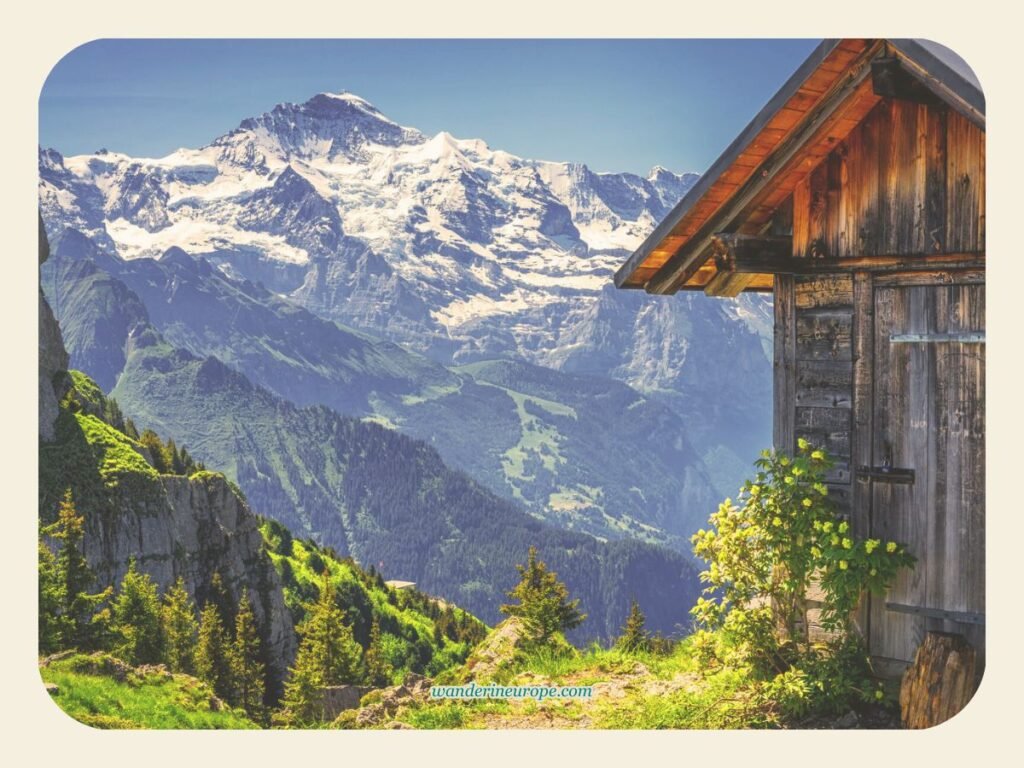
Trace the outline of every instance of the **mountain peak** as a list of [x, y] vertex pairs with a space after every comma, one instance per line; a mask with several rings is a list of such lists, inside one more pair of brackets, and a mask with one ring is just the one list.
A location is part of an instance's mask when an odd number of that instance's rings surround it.
[[347, 92], [331, 93], [317, 93], [302, 104], [287, 102], [276, 105], [270, 112], [243, 120], [237, 129], [214, 143], [231, 145], [239, 141], [255, 141], [263, 148], [285, 160], [296, 157], [306, 160], [321, 157], [333, 160], [343, 157], [351, 161], [364, 159], [364, 148], [368, 145], [394, 147], [406, 144], [422, 144], [426, 139], [419, 131], [401, 126], [384, 115], [365, 99]]

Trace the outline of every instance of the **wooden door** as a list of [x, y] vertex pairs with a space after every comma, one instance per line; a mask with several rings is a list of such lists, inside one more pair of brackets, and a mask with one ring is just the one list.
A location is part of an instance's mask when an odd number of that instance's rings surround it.
[[904, 285], [875, 283], [873, 292], [874, 321], [870, 452], [872, 465], [860, 474], [870, 486], [863, 500], [869, 503], [869, 530], [872, 537], [903, 542], [918, 559], [915, 568], [903, 572], [885, 598], [872, 598], [869, 608], [869, 645], [872, 656], [908, 663], [929, 629], [963, 633], [982, 655], [984, 639], [985, 510], [984, 497], [984, 284]]

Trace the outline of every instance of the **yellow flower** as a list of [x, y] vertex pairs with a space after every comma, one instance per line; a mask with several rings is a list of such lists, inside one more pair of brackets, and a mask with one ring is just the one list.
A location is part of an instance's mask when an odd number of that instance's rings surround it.
[[880, 541], [876, 539], [870, 539], [865, 542], [865, 549], [868, 554], [870, 554], [880, 545]]
[[813, 524], [813, 528], [818, 531], [822, 530], [822, 525], [821, 521], [817, 520], [815, 520]]
[[824, 460], [824, 453], [820, 450], [816, 450], [811, 453], [811, 458], [814, 460]]
[[788, 466], [790, 462], [789, 458], [784, 456], [780, 458], [780, 462], [781, 466]]
[[781, 519], [777, 516], [773, 518], [772, 524], [777, 527], [778, 527], [782, 525]]
[[843, 548], [848, 549], [852, 549], [853, 544], [850, 538], [843, 538], [842, 543]]
[[814, 488], [818, 491], [820, 495], [825, 496], [827, 495], [828, 491], [827, 487], [822, 483], [815, 483]]
[[812, 547], [811, 549], [811, 553], [813, 557], [817, 558], [821, 557], [821, 553], [822, 554], [820, 549], [816, 547]]
[[897, 549], [897, 543], [891, 541], [886, 544], [886, 551], [889, 553], [894, 553]]
[[846, 560], [840, 560], [839, 562], [839, 566], [840, 570], [847, 570], [848, 566], [848, 564]]
[[793, 484], [795, 481], [793, 476], [789, 475], [787, 475], [784, 479], [785, 483], [788, 484]]
[[803, 469], [802, 469], [798, 466], [794, 466], [792, 471], [793, 475], [798, 477], [802, 475], [803, 473]]
[[804, 498], [802, 502], [803, 506], [807, 508], [810, 508], [813, 504], [812, 500], [809, 498]]
[[839, 543], [839, 536], [835, 534], [832, 534], [830, 541], [833, 546], [837, 546]]
[[829, 521], [823, 524], [822, 530], [827, 533], [831, 531], [833, 526], [833, 522]]
[[802, 450], [806, 450], [809, 446], [809, 442], [803, 438], [798, 438], [798, 447]]
[[838, 527], [838, 533], [846, 533], [849, 529], [849, 525], [846, 521], [842, 521]]
[[876, 576], [877, 574], [877, 570], [876, 568], [872, 568], [870, 571], [870, 575], [872, 576]]
[[878, 700], [882, 700], [884, 698], [884, 694], [882, 690], [878, 689], [880, 690], [876, 690], [875, 694], [875, 698]]
[[757, 496], [759, 495], [761, 490], [760, 486], [756, 485], [752, 485], [750, 489], [750, 494], [753, 496]]

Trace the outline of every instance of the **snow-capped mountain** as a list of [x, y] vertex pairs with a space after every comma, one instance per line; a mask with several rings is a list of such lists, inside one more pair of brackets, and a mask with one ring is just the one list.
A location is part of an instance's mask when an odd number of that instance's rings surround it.
[[107, 151], [65, 158], [53, 150], [40, 150], [40, 205], [52, 239], [68, 227], [81, 231], [101, 249], [125, 259], [158, 258], [172, 246], [206, 258], [231, 276], [251, 279], [323, 316], [384, 337], [448, 365], [500, 358], [519, 359], [550, 368], [609, 376], [664, 399], [708, 438], [698, 449], [710, 456], [726, 445], [731, 467], [769, 442], [770, 364], [762, 346], [770, 330], [769, 303], [755, 296], [727, 302], [694, 295], [667, 299], [614, 290], [611, 273], [698, 178], [657, 167], [646, 177], [628, 173], [597, 173], [580, 164], [530, 160], [443, 132], [431, 137], [395, 123], [363, 99], [345, 92], [319, 94], [302, 104], [281, 104], [199, 149], [181, 149], [163, 158], [135, 158]]
[[[138, 159], [107, 152], [64, 159], [52, 151], [45, 153], [44, 202], [50, 224], [74, 224], [112, 242], [122, 258], [155, 257], [174, 245], [263, 281], [327, 315], [379, 331], [408, 344], [458, 358], [476, 357], [496, 325], [509, 332], [503, 348], [542, 363], [559, 345], [558, 312], [549, 312], [573, 295], [597, 295], [626, 250], [633, 249], [697, 177], [656, 168], [646, 179], [630, 174], [597, 174], [582, 165], [527, 160], [443, 132], [431, 138], [392, 122], [363, 99], [347, 93], [318, 95], [303, 104], [282, 104], [196, 151], [183, 149], [161, 159]], [[389, 311], [373, 318], [350, 297], [368, 289], [389, 302]], [[427, 306], [405, 306], [404, 286]], [[367, 249], [377, 257], [358, 261]], [[397, 313], [406, 323], [387, 319]]]

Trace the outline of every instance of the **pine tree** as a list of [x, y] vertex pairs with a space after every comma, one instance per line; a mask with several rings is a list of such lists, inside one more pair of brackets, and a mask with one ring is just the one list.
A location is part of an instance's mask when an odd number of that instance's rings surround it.
[[169, 439], [166, 448], [166, 455], [170, 465], [169, 470], [171, 474], [177, 475], [181, 475], [185, 474], [184, 466], [182, 461], [181, 456], [173, 439]]
[[235, 700], [235, 687], [233, 677], [231, 644], [224, 627], [219, 610], [212, 601], [208, 601], [201, 611], [195, 659], [196, 676], [211, 686], [218, 697], [232, 704]]
[[501, 613], [522, 618], [535, 643], [546, 643], [557, 633], [577, 627], [587, 616], [578, 610], [579, 599], [569, 601], [567, 587], [557, 579], [557, 574], [549, 570], [546, 564], [538, 559], [536, 547], [531, 546], [528, 553], [528, 563], [524, 566], [516, 566], [522, 580], [507, 594], [510, 598], [518, 600], [518, 604], [505, 604], [500, 607]]
[[229, 592], [225, 586], [219, 572], [215, 571], [212, 575], [207, 598], [204, 602], [212, 602], [218, 611], [223, 627], [227, 628], [235, 626], [235, 606]]
[[125, 419], [124, 429], [124, 433], [131, 439], [138, 441], [140, 436], [136, 426], [130, 417]]
[[232, 655], [232, 670], [237, 699], [237, 705], [242, 707], [254, 720], [262, 720], [264, 716], [263, 700], [265, 689], [265, 666], [260, 659], [261, 655], [261, 644], [257, 630], [254, 612], [246, 590], [243, 590], [236, 616], [234, 651]]
[[363, 677], [360, 662], [361, 648], [354, 638], [351, 629], [344, 621], [344, 613], [337, 604], [334, 589], [327, 572], [322, 575], [317, 603], [307, 607], [307, 617], [297, 628], [300, 639], [297, 655], [284, 692], [284, 719], [291, 724], [302, 724], [320, 720], [323, 714], [323, 687], [359, 681]]
[[164, 641], [164, 662], [172, 672], [195, 673], [195, 657], [198, 629], [195, 606], [184, 585], [183, 579], [179, 576], [173, 586], [165, 592], [161, 609], [161, 624]]
[[96, 580], [81, 550], [84, 536], [84, 518], [77, 513], [71, 490], [68, 489], [60, 503], [56, 522], [43, 528], [43, 533], [58, 542], [58, 551], [54, 559], [55, 570], [51, 577], [57, 582], [55, 594], [60, 597], [59, 616], [55, 622], [58, 628], [60, 648], [96, 649], [105, 639], [108, 612], [100, 609], [101, 604], [109, 598], [113, 590], [109, 587], [100, 593], [90, 594], [88, 590]]
[[163, 656], [163, 643], [160, 618], [160, 604], [156, 586], [148, 574], [138, 572], [136, 562], [133, 557], [112, 605], [112, 617], [111, 626], [115, 636], [115, 654], [130, 664], [155, 664], [160, 662]]
[[650, 650], [650, 639], [645, 627], [645, 617], [641, 610], [637, 601], [633, 598], [627, 619], [617, 643], [620, 648], [629, 652]]
[[61, 641], [61, 628], [60, 613], [63, 602], [63, 590], [55, 556], [41, 539], [38, 543], [38, 618], [39, 622], [38, 633], [40, 653], [47, 654], [59, 650]]
[[392, 668], [385, 655], [385, 651], [383, 647], [379, 619], [375, 615], [372, 620], [368, 645], [364, 657], [364, 663], [366, 670], [366, 678], [369, 685], [374, 686], [382, 686], [387, 685], [391, 678]]

